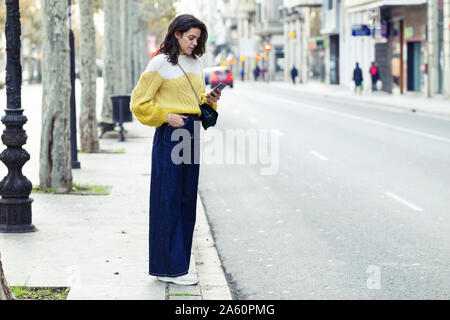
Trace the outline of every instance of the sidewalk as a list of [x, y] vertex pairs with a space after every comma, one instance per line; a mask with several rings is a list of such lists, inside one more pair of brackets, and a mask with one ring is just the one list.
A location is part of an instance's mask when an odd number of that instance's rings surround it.
[[270, 82], [269, 86], [294, 90], [299, 92], [328, 97], [344, 99], [351, 101], [355, 101], [397, 108], [408, 111], [440, 116], [450, 118], [450, 100], [445, 100], [442, 98], [427, 98], [420, 94], [409, 93], [402, 95], [391, 94], [384, 92], [377, 92], [373, 93], [367, 90], [363, 92], [361, 96], [356, 95], [348, 88], [336, 85], [332, 85], [316, 82], [310, 82], [306, 84], [296, 84], [295, 86], [290, 82]]
[[[77, 154], [82, 169], [73, 170], [74, 182], [85, 184], [112, 186], [109, 196], [96, 196], [31, 194], [33, 224], [38, 228], [37, 232], [26, 234], [0, 234], [0, 252], [7, 279], [11, 286], [56, 287], [71, 287], [68, 299], [106, 299], [171, 300], [232, 299], [205, 215], [202, 202], [198, 199], [197, 218], [190, 272], [198, 275], [200, 285], [190, 286], [179, 286], [160, 282], [148, 274], [148, 207], [153, 129], [134, 122], [125, 124], [127, 142], [118, 142], [119, 133], [107, 133], [100, 141], [101, 149], [110, 150], [125, 149], [125, 153], [113, 154], [104, 153], [94, 154]], [[25, 111], [31, 126], [26, 129], [31, 141], [23, 147], [31, 154], [31, 160], [24, 166], [24, 173], [34, 184], [38, 184], [38, 148], [34, 145], [38, 142], [37, 115], [27, 103], [32, 103], [32, 97], [41, 105], [35, 94], [23, 94]], [[0, 173], [5, 174], [6, 169], [2, 169]]]

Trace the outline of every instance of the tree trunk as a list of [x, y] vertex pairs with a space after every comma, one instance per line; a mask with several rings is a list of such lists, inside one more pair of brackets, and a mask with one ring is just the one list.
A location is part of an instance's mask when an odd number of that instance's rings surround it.
[[40, 189], [55, 188], [57, 193], [68, 193], [72, 187], [72, 179], [70, 145], [70, 102], [71, 88], [70, 79], [69, 30], [67, 26], [68, 18], [67, 1], [41, 0], [41, 8], [43, 31], [43, 84], [42, 107], [42, 120], [40, 160]]
[[0, 258], [0, 300], [13, 300], [15, 299], [9, 288], [8, 284], [4, 275], [1, 260]]
[[96, 81], [97, 77], [96, 56], [96, 47], [95, 28], [93, 16], [94, 12], [93, 4], [93, 0], [79, 0], [81, 22], [80, 29], [80, 49], [81, 69], [80, 73], [81, 83], [81, 106], [79, 123], [80, 127], [80, 133], [81, 149], [85, 152], [94, 152], [99, 151], [99, 146], [96, 115]]
[[132, 89], [132, 58], [131, 54], [132, 50], [131, 43], [131, 34], [132, 24], [130, 16], [131, 12], [130, 6], [133, 2], [126, 0], [120, 0], [121, 24], [121, 57], [122, 66], [121, 64], [122, 75], [121, 77], [122, 83], [120, 93], [123, 94], [131, 94]]
[[104, 1], [104, 66], [103, 73], [104, 85], [102, 109], [102, 117], [104, 121], [111, 122], [112, 120], [112, 104], [110, 96], [115, 94], [118, 88], [117, 84], [118, 72], [120, 64], [118, 68], [119, 61], [119, 57], [117, 54], [119, 51], [118, 45], [120, 45], [120, 37], [118, 37], [117, 30], [121, 30], [117, 27], [118, 22], [119, 10], [118, 1]]
[[122, 53], [122, 47], [125, 45], [122, 40], [122, 24], [123, 22], [121, 16], [122, 16], [121, 9], [121, 0], [116, 0], [118, 1], [113, 1], [115, 5], [114, 10], [114, 27], [113, 34], [115, 55], [114, 68], [114, 94], [122, 94], [122, 67], [123, 63], [122, 62], [123, 58]]
[[141, 23], [140, 46], [140, 73], [144, 72], [145, 69], [149, 62], [150, 58], [147, 53], [147, 36], [149, 32], [147, 23]]
[[141, 74], [138, 72], [138, 67], [139, 59], [138, 55], [139, 51], [138, 49], [139, 31], [139, 23], [140, 3], [138, 2], [133, 2], [132, 5], [131, 16], [132, 28], [131, 32], [132, 50], [132, 87], [134, 88], [135, 85], [139, 79], [135, 79]]

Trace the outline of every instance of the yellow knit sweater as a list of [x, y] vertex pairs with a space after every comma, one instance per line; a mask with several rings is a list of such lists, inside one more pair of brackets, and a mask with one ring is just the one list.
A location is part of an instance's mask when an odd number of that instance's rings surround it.
[[[157, 127], [167, 122], [167, 117], [168, 113], [184, 114], [201, 114], [197, 98], [195, 97], [191, 87], [180, 67], [172, 64], [167, 60], [168, 56], [160, 53], [151, 60], [132, 93], [131, 97], [130, 108], [133, 113], [140, 122], [145, 125]], [[200, 100], [206, 103], [206, 89], [201, 61], [185, 55], [180, 55], [178, 61], [187, 74]], [[217, 109], [217, 103], [209, 104], [215, 109]]]

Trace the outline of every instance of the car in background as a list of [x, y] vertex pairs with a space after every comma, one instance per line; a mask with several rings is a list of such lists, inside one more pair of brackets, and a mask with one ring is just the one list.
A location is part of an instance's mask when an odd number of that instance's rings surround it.
[[206, 68], [204, 71], [205, 77], [205, 81], [206, 85], [211, 85], [209, 86], [213, 87], [220, 83], [224, 83], [228, 85], [232, 88], [233, 88], [234, 84], [234, 77], [229, 67], [212, 67], [210, 68]]

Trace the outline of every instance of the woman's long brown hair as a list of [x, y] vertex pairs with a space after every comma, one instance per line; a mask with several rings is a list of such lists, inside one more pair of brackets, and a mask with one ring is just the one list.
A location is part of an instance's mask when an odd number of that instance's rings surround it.
[[193, 58], [200, 57], [205, 53], [205, 48], [208, 35], [207, 29], [205, 24], [193, 16], [188, 14], [184, 14], [176, 17], [170, 24], [168, 28], [168, 31], [163, 42], [160, 46], [160, 48], [157, 54], [163, 53], [169, 56], [168, 61], [175, 65], [178, 63], [178, 58], [180, 54], [180, 49], [179, 45], [178, 40], [175, 35], [176, 32], [183, 34], [188, 31], [192, 28], [197, 28], [201, 30], [201, 35], [198, 40], [197, 45], [193, 51], [191, 55]]

